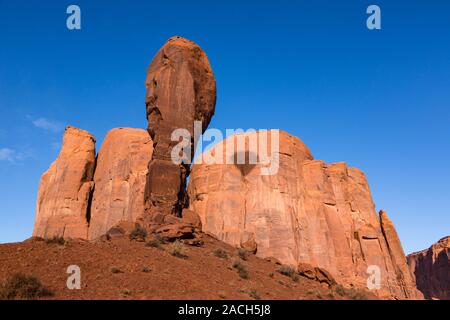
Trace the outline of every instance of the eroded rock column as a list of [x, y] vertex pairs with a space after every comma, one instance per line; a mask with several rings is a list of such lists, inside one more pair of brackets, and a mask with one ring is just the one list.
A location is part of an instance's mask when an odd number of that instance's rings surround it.
[[[216, 94], [216, 86], [214, 76], [206, 55], [200, 47], [193, 42], [180, 37], [173, 37], [160, 49], [149, 66], [146, 81], [146, 107], [148, 123], [148, 131], [154, 143], [153, 160], [150, 162], [145, 194], [145, 203], [146, 211], [150, 216], [171, 214], [180, 215], [183, 208], [187, 206], [186, 179], [189, 174], [189, 165], [178, 165], [173, 162], [171, 156], [172, 147], [178, 143], [171, 141], [171, 134], [176, 129], [183, 128], [189, 131], [193, 142], [194, 134], [194, 121], [201, 121], [203, 132], [207, 127], [215, 110]], [[192, 142], [191, 160], [194, 153], [194, 146]]]
[[95, 163], [95, 139], [89, 132], [72, 127], [67, 127], [65, 131], [61, 150], [58, 157], [44, 174], [41, 179], [37, 201], [36, 218], [33, 236], [47, 238], [55, 236], [69, 238], [87, 238], [88, 228], [87, 216], [89, 215], [89, 204], [91, 199], [93, 187], [93, 178]]

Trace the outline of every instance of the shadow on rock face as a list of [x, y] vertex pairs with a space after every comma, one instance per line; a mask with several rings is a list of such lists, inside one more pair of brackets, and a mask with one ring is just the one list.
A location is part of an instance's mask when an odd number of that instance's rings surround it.
[[230, 160], [232, 159], [232, 163], [240, 170], [242, 176], [244, 177], [246, 176], [255, 168], [258, 161], [258, 155], [252, 152], [246, 151], [240, 151], [242, 152], [237, 152], [232, 156]]

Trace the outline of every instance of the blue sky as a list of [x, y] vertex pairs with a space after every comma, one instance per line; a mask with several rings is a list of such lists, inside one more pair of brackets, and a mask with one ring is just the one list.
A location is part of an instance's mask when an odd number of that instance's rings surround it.
[[[279, 128], [299, 137], [307, 144], [316, 158], [329, 162], [344, 161], [363, 170], [367, 175], [377, 209], [385, 209], [395, 223], [406, 252], [422, 249], [450, 233], [450, 217], [448, 203], [450, 195], [450, 2], [443, 0], [419, 1], [297, 1], [289, 0], [267, 1], [124, 1], [12, 1], [0, 0], [0, 219], [0, 242], [20, 241], [31, 235], [34, 219], [36, 197], [40, 176], [57, 156], [64, 126], [69, 124], [91, 131], [100, 143], [109, 129], [121, 126], [145, 128], [144, 82], [146, 69], [153, 56], [170, 36], [179, 35], [195, 41], [207, 52], [217, 80], [218, 94], [216, 113], [211, 124], [213, 128]], [[382, 14], [382, 30], [370, 31], [366, 28], [366, 7], [371, 4], [380, 5]], [[80, 5], [82, 14], [81, 31], [69, 31], [66, 27], [66, 7], [71, 4]]]

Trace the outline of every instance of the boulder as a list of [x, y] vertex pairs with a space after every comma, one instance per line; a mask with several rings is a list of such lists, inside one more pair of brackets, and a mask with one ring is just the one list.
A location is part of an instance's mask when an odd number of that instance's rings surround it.
[[440, 240], [427, 249], [419, 252], [410, 254], [407, 259], [410, 270], [415, 277], [418, 289], [423, 293], [426, 299], [433, 299], [450, 300], [450, 237], [445, 237]]
[[194, 238], [194, 229], [192, 225], [188, 224], [180, 223], [176, 223], [178, 224], [172, 224], [166, 225], [161, 227], [156, 230], [156, 233], [160, 235], [160, 236], [168, 241], [173, 241], [179, 239], [190, 239]]
[[196, 228], [196, 229], [201, 230], [201, 220], [197, 213], [196, 213], [192, 210], [187, 209], [183, 209], [182, 213], [182, 217], [181, 221], [185, 223], [190, 224]]
[[318, 282], [327, 284], [329, 286], [336, 284], [336, 282], [332, 275], [327, 271], [321, 268], [312, 266], [312, 265], [305, 263], [299, 263], [297, 270], [300, 276], [302, 276], [308, 278], [308, 279], [318, 281]]
[[241, 243], [241, 248], [245, 250], [250, 253], [255, 254], [256, 254], [257, 250], [257, 244], [256, 242], [253, 238]]
[[69, 126], [65, 129], [62, 146], [58, 157], [44, 174], [41, 179], [37, 198], [36, 215], [33, 236], [45, 238], [56, 237], [87, 239], [88, 229], [87, 217], [89, 216], [90, 202], [94, 185], [93, 180], [95, 161], [95, 139], [91, 134], [83, 130]]

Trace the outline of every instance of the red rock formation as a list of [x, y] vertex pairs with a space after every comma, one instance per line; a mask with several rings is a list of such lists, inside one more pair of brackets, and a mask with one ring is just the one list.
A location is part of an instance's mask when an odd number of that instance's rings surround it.
[[37, 201], [36, 218], [33, 236], [48, 238], [56, 236], [79, 238], [87, 238], [88, 227], [87, 218], [91, 193], [93, 189], [93, 179], [95, 160], [95, 140], [93, 136], [87, 132], [73, 127], [67, 127], [65, 131], [61, 150], [57, 159], [43, 175], [40, 184]]
[[153, 144], [147, 131], [142, 129], [120, 128], [109, 131], [106, 136], [98, 155], [97, 164], [94, 177], [95, 189], [93, 196], [89, 229], [89, 239], [96, 239], [105, 234], [109, 229], [123, 221], [135, 221], [144, 213], [144, 194], [148, 165], [152, 156]]
[[[183, 208], [187, 206], [186, 190], [186, 178], [189, 173], [189, 166], [173, 164], [171, 157], [171, 152], [175, 142], [171, 141], [171, 134], [175, 129], [184, 128], [194, 137], [194, 121], [201, 121], [204, 131], [207, 127], [214, 112], [216, 99], [216, 87], [214, 77], [206, 55], [198, 45], [191, 41], [180, 37], [172, 37], [158, 52], [149, 66], [146, 81], [147, 94], [146, 99], [148, 126], [148, 130], [154, 142], [153, 160], [150, 164], [145, 196], [147, 212], [155, 214], [161, 213], [165, 214], [172, 213], [179, 216]], [[192, 145], [191, 160], [194, 153]]]
[[[374, 206], [365, 176], [360, 170], [347, 167], [344, 162], [328, 165], [321, 161], [313, 160], [310, 152], [304, 143], [286, 133], [280, 132], [279, 169], [276, 175], [261, 175], [262, 164], [249, 165], [215, 164], [194, 164], [189, 185], [190, 209], [198, 213], [201, 219], [203, 231], [212, 233], [220, 239], [236, 246], [242, 246], [248, 241], [256, 241], [257, 255], [263, 257], [273, 257], [288, 265], [309, 264], [329, 271], [338, 282], [348, 286], [367, 287], [367, 266], [378, 265], [381, 272], [381, 288], [378, 292], [379, 296], [406, 298], [421, 298], [406, 267], [406, 260], [396, 233], [386, 215], [382, 212], [383, 229]], [[227, 139], [205, 154], [221, 155], [221, 148], [226, 155], [227, 143], [237, 136]], [[237, 154], [251, 154], [248, 143], [232, 151]], [[261, 142], [261, 132], [244, 135], [248, 140], [258, 138]]]
[[144, 214], [144, 193], [149, 162], [152, 156], [153, 144], [147, 131], [142, 129], [121, 128], [111, 130], [106, 136], [96, 162], [95, 157], [95, 141], [92, 135], [85, 131], [68, 126], [64, 135], [64, 139], [61, 151], [57, 159], [42, 177], [38, 195], [36, 220], [33, 235], [40, 237], [47, 238], [55, 236], [67, 238], [96, 239], [105, 234], [110, 228], [123, 222], [134, 222]]
[[434, 244], [428, 249], [415, 253], [411, 254], [407, 257], [410, 270], [415, 276], [418, 289], [422, 292], [427, 299], [437, 299], [450, 300], [450, 237], [445, 237]]
[[[155, 227], [154, 220], [160, 220], [156, 225], [171, 222], [163, 216], [172, 213], [181, 216], [183, 208], [187, 207], [186, 187], [186, 178], [189, 173], [189, 164], [173, 164], [171, 157], [172, 147], [178, 142], [171, 142], [172, 131], [183, 127], [194, 138], [194, 121], [201, 121], [203, 131], [208, 125], [215, 109], [216, 91], [215, 80], [207, 58], [201, 48], [191, 41], [178, 37], [173, 37], [159, 50], [148, 69], [146, 84], [147, 89], [146, 100], [148, 125], [148, 133], [138, 129], [114, 129], [107, 135], [100, 151], [94, 177], [95, 151], [95, 140], [88, 132], [73, 128], [67, 129], [61, 154], [43, 178], [40, 186], [34, 235], [44, 237], [57, 236], [94, 239], [103, 235], [112, 227], [121, 222], [138, 222]], [[144, 216], [145, 208], [149, 214]], [[191, 149], [193, 155], [194, 145]]]

